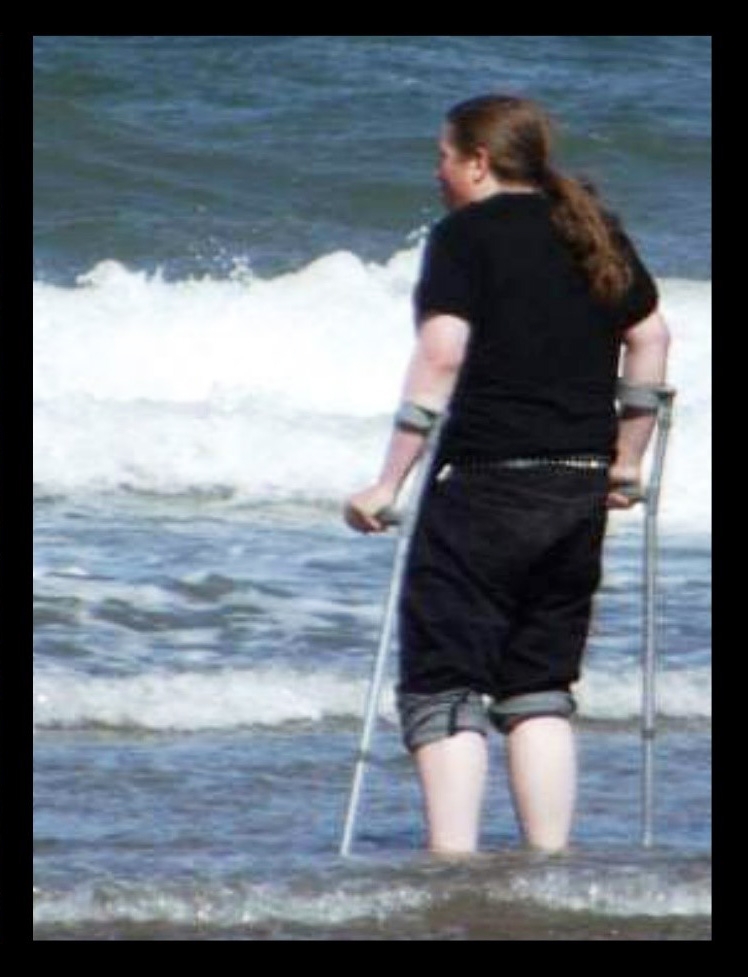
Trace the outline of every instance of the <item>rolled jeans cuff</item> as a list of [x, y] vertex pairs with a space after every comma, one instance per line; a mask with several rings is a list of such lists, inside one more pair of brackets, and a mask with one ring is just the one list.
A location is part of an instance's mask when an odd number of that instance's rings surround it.
[[525, 719], [548, 715], [570, 718], [576, 711], [576, 701], [570, 692], [559, 690], [544, 691], [518, 694], [496, 701], [492, 701], [488, 708], [488, 718], [495, 729], [504, 734], [509, 733], [519, 723]]

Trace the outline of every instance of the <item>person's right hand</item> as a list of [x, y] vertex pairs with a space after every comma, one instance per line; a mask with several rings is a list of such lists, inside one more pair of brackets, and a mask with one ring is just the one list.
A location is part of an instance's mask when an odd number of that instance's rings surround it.
[[396, 491], [388, 485], [377, 484], [352, 496], [346, 501], [343, 513], [345, 521], [350, 528], [363, 533], [373, 533], [386, 532], [389, 524], [382, 514], [393, 509], [396, 499]]

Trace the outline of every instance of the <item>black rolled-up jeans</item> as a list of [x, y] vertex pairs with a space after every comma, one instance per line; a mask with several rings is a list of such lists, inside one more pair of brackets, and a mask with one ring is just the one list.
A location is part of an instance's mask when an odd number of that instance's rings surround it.
[[505, 733], [515, 718], [546, 713], [569, 714], [575, 710], [569, 686], [578, 679], [589, 628], [592, 600], [601, 578], [602, 547], [607, 518], [607, 472], [603, 469], [540, 468], [524, 470], [493, 468], [475, 471], [457, 466], [432, 480], [425, 494], [409, 552], [401, 598], [399, 623], [400, 671], [397, 698], [406, 746], [410, 749], [463, 729], [485, 730], [480, 698], [490, 696], [489, 718]]

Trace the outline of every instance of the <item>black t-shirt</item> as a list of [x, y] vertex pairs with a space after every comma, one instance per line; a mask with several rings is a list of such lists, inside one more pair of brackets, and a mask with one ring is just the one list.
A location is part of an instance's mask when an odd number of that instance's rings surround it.
[[414, 298], [418, 323], [429, 314], [452, 314], [470, 322], [470, 339], [442, 438], [440, 460], [588, 454], [614, 455], [617, 428], [614, 399], [622, 331], [651, 314], [658, 301], [656, 286], [622, 230], [617, 232], [633, 270], [633, 282], [623, 300], [612, 307], [595, 299], [584, 276], [552, 222], [550, 200], [540, 193], [501, 193], [453, 212], [432, 228]]

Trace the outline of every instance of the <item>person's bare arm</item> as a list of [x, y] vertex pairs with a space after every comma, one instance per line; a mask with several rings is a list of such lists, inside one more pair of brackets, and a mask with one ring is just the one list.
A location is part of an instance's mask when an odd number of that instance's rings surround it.
[[[660, 385], [665, 383], [670, 339], [670, 334], [666, 323], [659, 311], [655, 312], [626, 331], [623, 340], [624, 347], [622, 369], [622, 378], [628, 385]], [[650, 411], [645, 411], [634, 409], [624, 409], [619, 420], [616, 457], [610, 471], [611, 490], [607, 502], [611, 508], [629, 508], [632, 503], [631, 499], [621, 493], [616, 493], [615, 486], [623, 483], [640, 484], [642, 461], [656, 424], [656, 416]]]
[[[469, 336], [469, 325], [464, 319], [448, 315], [434, 315], [424, 320], [421, 324], [416, 344], [406, 374], [400, 402], [410, 402], [436, 414], [441, 414], [447, 407], [463, 362]], [[350, 498], [345, 507], [345, 519], [349, 526], [363, 532], [377, 532], [387, 528], [376, 517], [376, 513], [393, 505], [405, 479], [423, 451], [427, 435], [395, 426], [392, 433], [379, 478], [375, 484]]]

